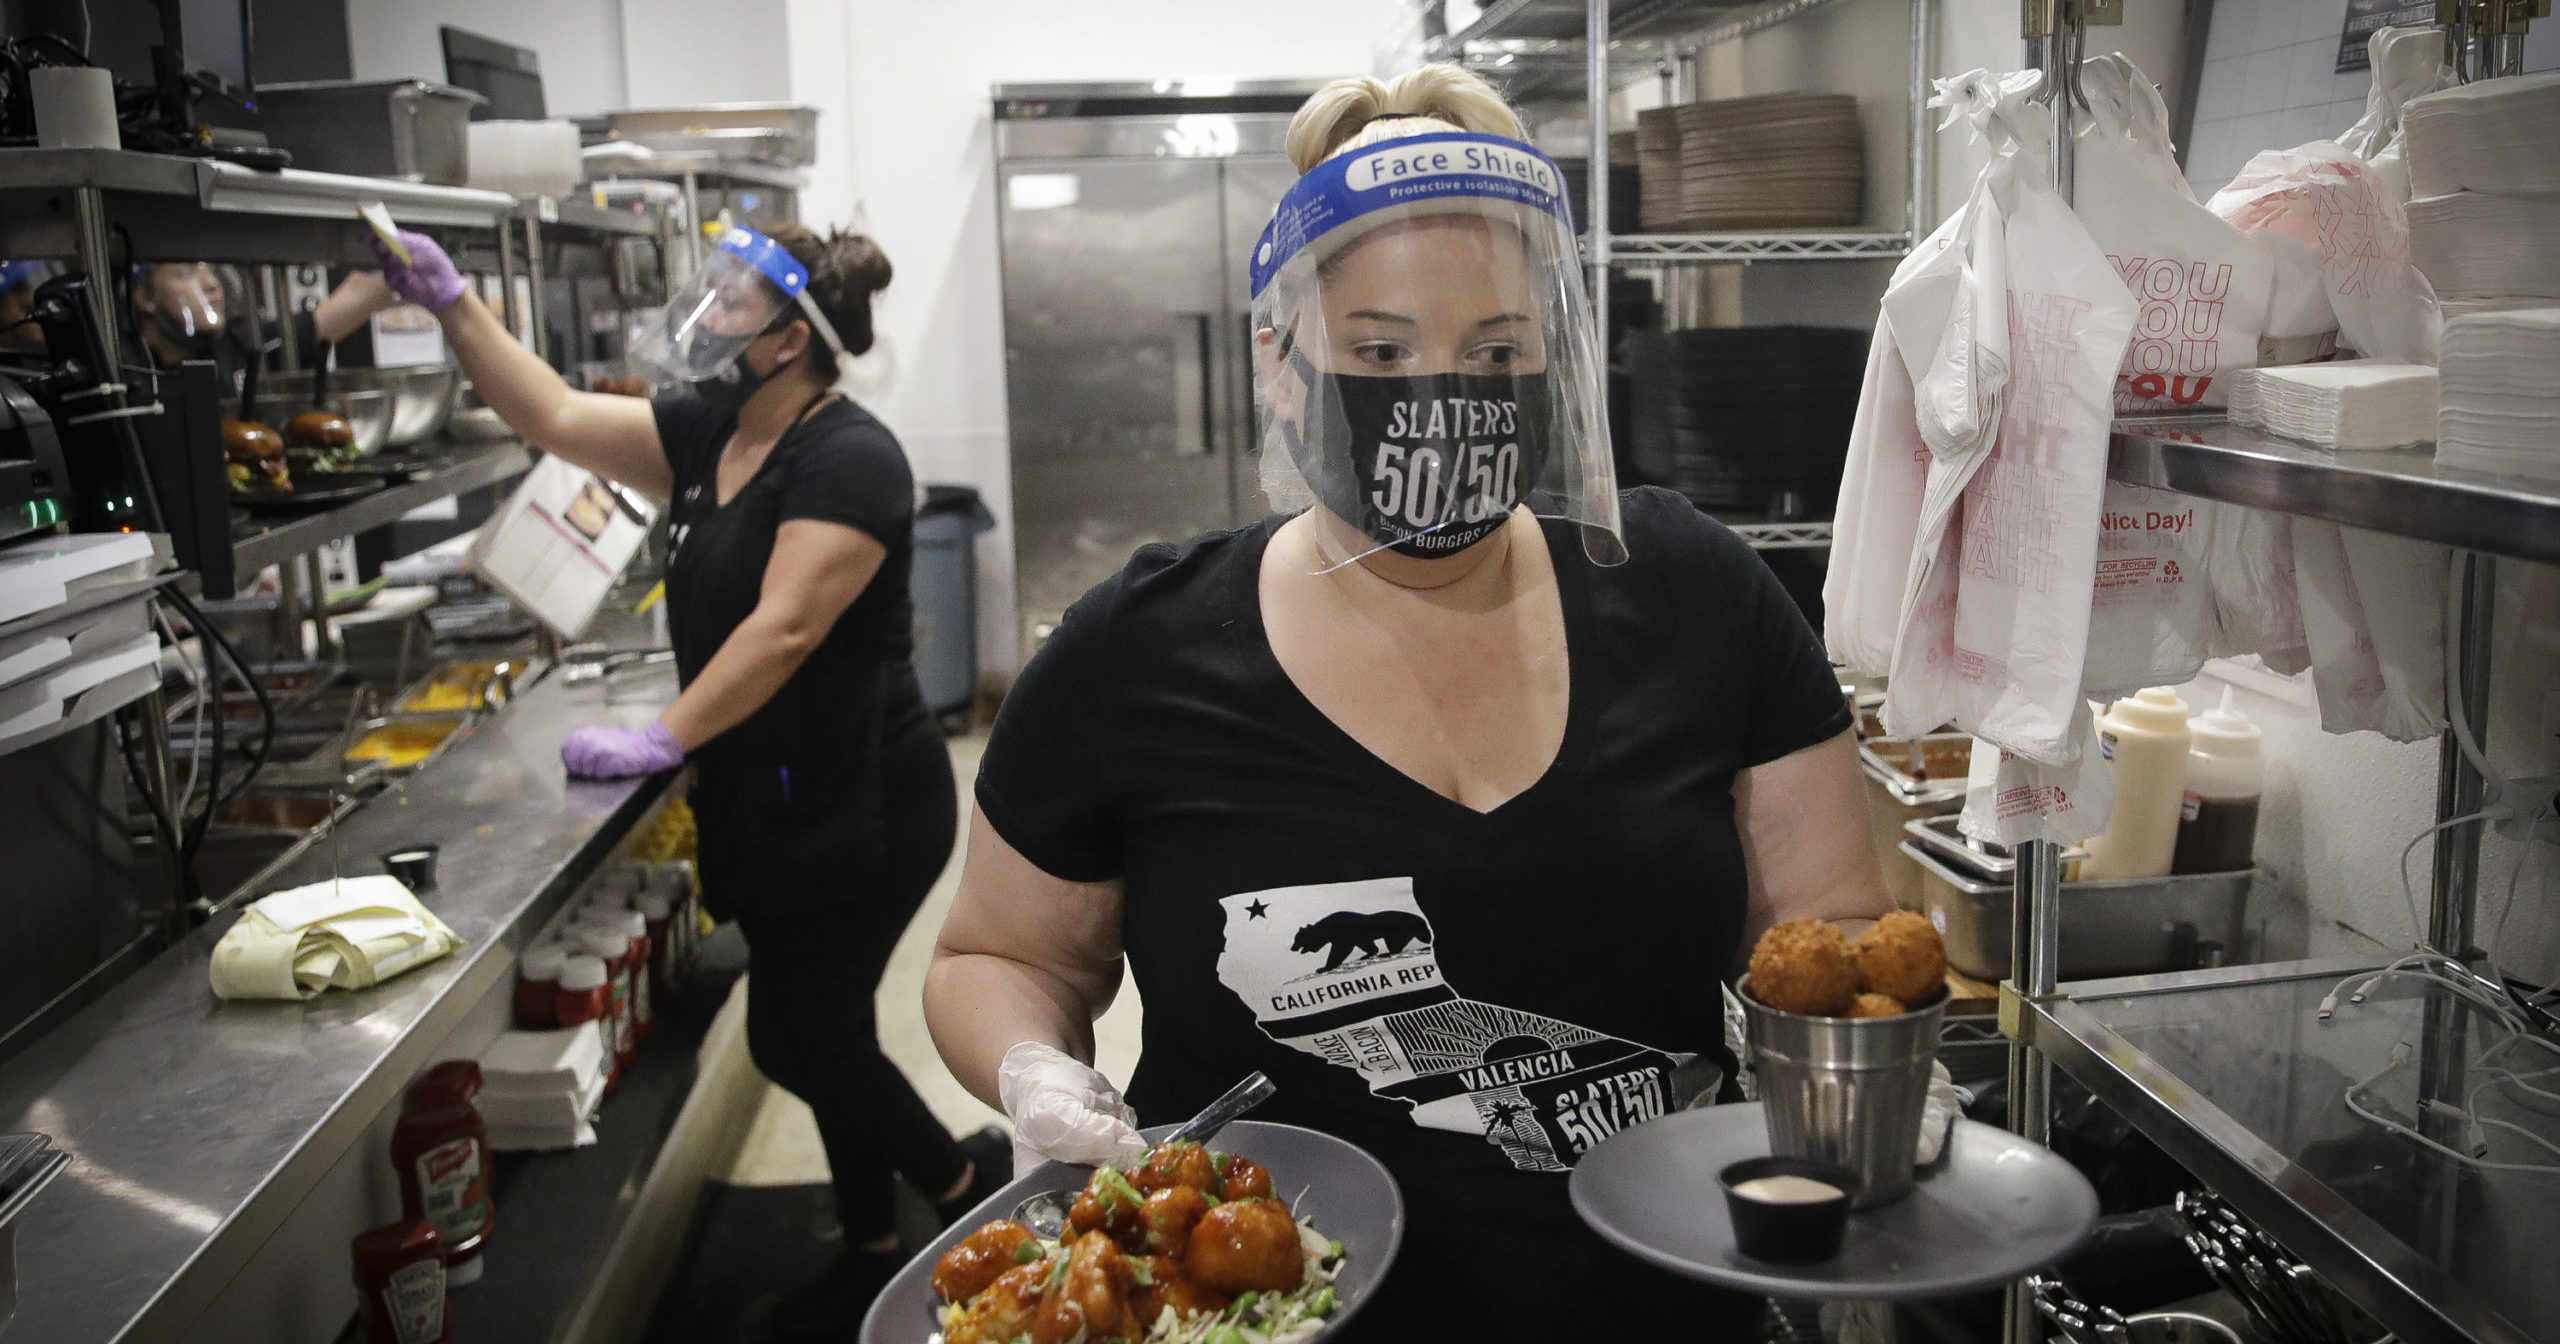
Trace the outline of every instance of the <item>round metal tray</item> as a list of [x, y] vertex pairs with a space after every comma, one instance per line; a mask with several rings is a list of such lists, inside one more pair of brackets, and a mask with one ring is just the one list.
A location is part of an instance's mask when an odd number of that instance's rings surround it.
[[1842, 1252], [1830, 1261], [1802, 1266], [1770, 1264], [1738, 1251], [1717, 1175], [1727, 1164], [1770, 1153], [1762, 1106], [1747, 1103], [1682, 1112], [1620, 1132], [1583, 1157], [1570, 1179], [1570, 1196], [1579, 1215], [1599, 1234], [1630, 1253], [1671, 1272], [1730, 1289], [1775, 1296], [1828, 1299], [1901, 1299], [1939, 1297], [2000, 1285], [2069, 1255], [2087, 1235], [2098, 1212], [2097, 1194], [2084, 1177], [2048, 1150], [1997, 1128], [1958, 1119], [1940, 1161], [1920, 1173], [1914, 1194], [1883, 1208], [1852, 1214]]

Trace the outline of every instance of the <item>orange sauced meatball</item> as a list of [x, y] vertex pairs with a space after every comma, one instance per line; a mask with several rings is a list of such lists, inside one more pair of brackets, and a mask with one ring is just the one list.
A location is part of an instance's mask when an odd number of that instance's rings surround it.
[[1174, 1186], [1188, 1186], [1209, 1194], [1216, 1194], [1220, 1188], [1220, 1177], [1208, 1149], [1197, 1143], [1166, 1143], [1153, 1149], [1142, 1164], [1128, 1173], [1129, 1182], [1142, 1192], [1152, 1192]]
[[1140, 1213], [1140, 1247], [1147, 1254], [1179, 1254], [1187, 1247], [1193, 1227], [1210, 1208], [1209, 1196], [1194, 1187], [1183, 1185], [1156, 1190], [1147, 1196]]
[[1051, 1267], [1043, 1259], [1009, 1269], [970, 1299], [960, 1316], [945, 1328], [945, 1344], [1007, 1344], [1033, 1329]]
[[1297, 1286], [1306, 1272], [1298, 1229], [1286, 1206], [1274, 1198], [1223, 1203], [1205, 1213], [1193, 1230], [1183, 1263], [1190, 1276], [1202, 1285], [1226, 1293], [1287, 1290]]
[[1109, 1166], [1099, 1168], [1071, 1206], [1066, 1220], [1068, 1229], [1077, 1234], [1100, 1231], [1127, 1247], [1134, 1248], [1139, 1244], [1143, 1232], [1141, 1213], [1144, 1196], [1125, 1176]]
[[1798, 920], [1776, 924], [1759, 941], [1750, 960], [1750, 991], [1763, 1003], [1780, 1011], [1813, 1016], [1839, 1016], [1846, 1012], [1861, 988], [1859, 969], [1839, 928], [1822, 920]]
[[1030, 1230], [1018, 1222], [1003, 1220], [985, 1224], [944, 1254], [936, 1264], [931, 1281], [934, 1291], [944, 1302], [966, 1302], [1017, 1265], [1017, 1251], [1035, 1240]]
[[1143, 1274], [1135, 1295], [1133, 1311], [1140, 1330], [1151, 1328], [1168, 1307], [1180, 1318], [1203, 1312], [1213, 1313], [1223, 1311], [1231, 1301], [1230, 1296], [1200, 1284], [1186, 1274], [1175, 1255], [1156, 1254], [1145, 1257]]
[[1271, 1177], [1268, 1170], [1250, 1159], [1239, 1155], [1228, 1155], [1225, 1160], [1219, 1194], [1224, 1200], [1238, 1200], [1270, 1197], [1273, 1193]]
[[1130, 1311], [1135, 1279], [1129, 1258], [1110, 1237], [1090, 1231], [1073, 1242], [1064, 1280], [1042, 1300], [1031, 1330], [1033, 1344], [1084, 1344], [1116, 1337], [1133, 1339], [1144, 1333]]

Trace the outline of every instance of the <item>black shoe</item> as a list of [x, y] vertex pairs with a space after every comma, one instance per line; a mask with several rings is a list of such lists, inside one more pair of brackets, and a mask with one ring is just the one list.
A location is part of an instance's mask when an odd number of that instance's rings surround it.
[[936, 1201], [937, 1214], [946, 1227], [1013, 1180], [1011, 1136], [1002, 1127], [991, 1124], [957, 1140], [958, 1145], [975, 1169], [966, 1189], [949, 1201]]
[[845, 1246], [817, 1278], [776, 1305], [768, 1337], [778, 1344], [849, 1343], [854, 1340], [873, 1300], [906, 1262], [905, 1253], [870, 1251], [857, 1246]]

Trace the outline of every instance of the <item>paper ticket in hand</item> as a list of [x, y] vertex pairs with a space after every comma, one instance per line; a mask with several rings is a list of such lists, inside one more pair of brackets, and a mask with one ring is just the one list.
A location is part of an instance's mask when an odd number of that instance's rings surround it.
[[394, 256], [405, 266], [413, 261], [409, 248], [398, 238], [398, 230], [385, 205], [379, 201], [363, 201], [357, 207], [359, 215], [372, 229]]

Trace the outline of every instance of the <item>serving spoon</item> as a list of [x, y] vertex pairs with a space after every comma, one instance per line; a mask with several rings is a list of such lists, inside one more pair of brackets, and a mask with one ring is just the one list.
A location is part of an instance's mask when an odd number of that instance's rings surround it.
[[[1259, 1070], [1238, 1083], [1158, 1143], [1205, 1143], [1238, 1117], [1276, 1093], [1277, 1087]], [[1078, 1189], [1045, 1192], [1027, 1197], [1017, 1205], [1012, 1216], [1043, 1240], [1055, 1239], [1061, 1233]]]

